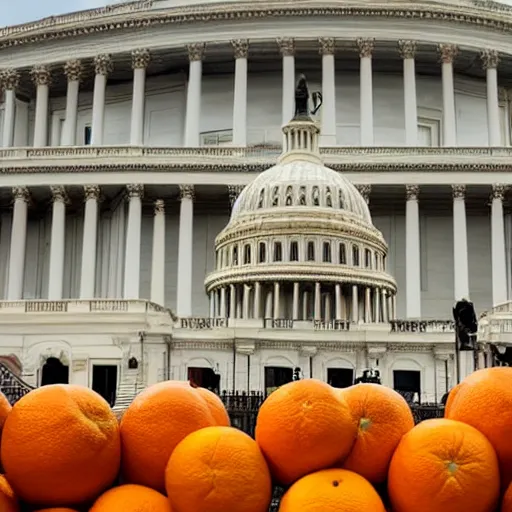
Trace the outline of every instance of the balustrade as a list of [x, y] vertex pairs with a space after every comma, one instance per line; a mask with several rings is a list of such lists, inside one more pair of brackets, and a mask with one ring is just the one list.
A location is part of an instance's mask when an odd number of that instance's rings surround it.
[[454, 332], [454, 322], [450, 320], [390, 320], [391, 329], [390, 333], [435, 333]]

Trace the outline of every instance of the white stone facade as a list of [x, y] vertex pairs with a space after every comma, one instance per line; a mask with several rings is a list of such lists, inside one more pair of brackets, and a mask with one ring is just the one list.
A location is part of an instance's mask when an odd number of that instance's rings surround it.
[[[31, 385], [41, 385], [44, 360], [55, 357], [68, 367], [70, 381], [94, 386], [94, 380], [106, 379], [120, 386], [129, 373], [128, 359], [137, 358], [137, 383], [142, 386], [167, 378], [185, 379], [207, 367], [221, 389], [264, 390], [276, 374], [285, 379], [296, 366], [306, 375], [328, 380], [349, 378], [346, 369], [356, 376], [367, 366], [378, 366], [385, 385], [415, 387], [422, 400], [437, 401], [454, 384], [452, 302], [469, 296], [479, 313], [500, 305], [490, 318], [481, 340], [506, 345], [508, 302], [511, 294], [512, 223], [506, 191], [511, 182], [510, 96], [512, 11], [477, 5], [416, 3], [406, 9], [394, 2], [352, 8], [332, 4], [330, 17], [312, 0], [298, 8], [291, 2], [265, 2], [255, 7], [228, 1], [220, 12], [214, 1], [188, 6], [185, 13], [177, 2], [151, 0], [120, 5], [0, 30], [0, 72], [3, 100], [0, 106], [0, 355], [15, 354], [23, 364], [23, 376]], [[320, 91], [323, 102], [314, 119], [320, 128], [320, 154], [325, 164], [356, 185], [388, 247], [358, 242], [362, 267], [368, 250], [376, 266], [392, 275], [392, 293], [358, 291], [356, 299], [342, 282], [325, 301], [288, 318], [274, 305], [256, 316], [227, 308], [227, 298], [209, 296], [207, 275], [222, 269], [222, 259], [215, 255], [215, 239], [228, 223], [231, 209], [243, 187], [276, 163], [283, 143], [282, 127], [294, 116], [293, 92], [299, 72], [306, 72], [315, 101]], [[346, 243], [347, 264], [353, 262], [352, 244], [332, 236], [302, 240], [296, 251], [306, 260], [309, 240], [319, 255], [329, 242], [332, 265], [343, 265], [339, 242]], [[254, 311], [255, 297], [247, 293], [246, 309]], [[296, 224], [280, 242], [292, 243]], [[357, 315], [346, 306], [348, 300], [360, 304]], [[102, 365], [117, 368], [105, 373], [93, 369]], [[240, 241], [238, 257], [243, 262], [245, 245]], [[318, 198], [327, 205], [327, 188]], [[290, 311], [301, 309], [292, 297]]]

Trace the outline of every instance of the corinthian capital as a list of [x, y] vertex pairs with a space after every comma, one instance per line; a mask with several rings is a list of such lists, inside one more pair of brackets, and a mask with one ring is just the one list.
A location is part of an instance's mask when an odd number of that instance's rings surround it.
[[356, 38], [356, 46], [358, 50], [359, 54], [361, 58], [367, 57], [371, 57], [374, 49], [375, 43], [375, 38]]
[[192, 185], [180, 185], [180, 198], [181, 200], [185, 199], [189, 199], [193, 200], [195, 195], [194, 190], [194, 186]]
[[413, 59], [416, 53], [417, 45], [416, 41], [408, 40], [399, 40], [398, 43], [399, 53], [402, 59]]
[[35, 65], [31, 71], [32, 80], [36, 86], [49, 86], [51, 83], [51, 73], [48, 67], [43, 65]]
[[234, 52], [234, 57], [235, 59], [244, 58], [246, 59], [248, 57], [249, 43], [247, 39], [238, 39], [236, 40], [232, 40], [231, 42]]
[[203, 60], [205, 55], [206, 45], [205, 43], [193, 43], [195, 44], [191, 44], [187, 45], [188, 56], [190, 62]]
[[100, 187], [97, 185], [87, 185], [85, 186], [84, 187], [84, 197], [85, 201], [90, 200], [98, 200], [100, 196]]
[[54, 202], [62, 202], [66, 203], [68, 200], [67, 194], [64, 186], [51, 186], [50, 189], [52, 194], [52, 198]]
[[139, 197], [139, 198], [143, 196], [144, 188], [145, 187], [141, 184], [129, 184], [126, 186], [127, 194], [128, 198], [135, 198]]
[[496, 199], [503, 200], [507, 189], [506, 185], [500, 184], [495, 184], [492, 186], [491, 199]]
[[280, 52], [283, 57], [286, 56], [294, 56], [295, 54], [295, 40], [292, 38], [278, 38], [276, 41]]
[[481, 57], [482, 63], [484, 70], [497, 68], [500, 60], [499, 54], [496, 50], [486, 49], [481, 52]]
[[0, 71], [0, 88], [3, 88], [5, 90], [14, 90], [18, 87], [20, 78], [19, 74], [16, 70], [12, 69], [5, 69]]
[[462, 184], [456, 184], [452, 185], [452, 195], [453, 199], [465, 199], [466, 191], [466, 186]]
[[407, 201], [412, 200], [418, 200], [419, 196], [419, 186], [417, 185], [406, 185], [406, 199]]
[[440, 55], [440, 59], [442, 63], [453, 63], [459, 52], [459, 50], [457, 46], [453, 44], [439, 44], [438, 49]]
[[148, 49], [137, 49], [132, 52], [132, 69], [146, 69], [150, 62], [150, 53]]
[[18, 186], [12, 188], [12, 193], [14, 201], [18, 200], [22, 200], [28, 203], [28, 202], [30, 198], [30, 194], [28, 188], [24, 186]]
[[156, 199], [154, 203], [154, 213], [157, 214], [165, 214], [165, 204], [164, 200], [160, 199]]
[[320, 55], [334, 55], [335, 53], [335, 39], [333, 38], [319, 38], [319, 51]]
[[113, 63], [112, 58], [110, 54], [101, 54], [94, 57], [94, 66], [96, 75], [102, 75], [106, 76], [113, 71]]
[[83, 66], [80, 60], [74, 59], [67, 62], [64, 67], [64, 72], [69, 82], [70, 81], [80, 81], [82, 77], [83, 71]]

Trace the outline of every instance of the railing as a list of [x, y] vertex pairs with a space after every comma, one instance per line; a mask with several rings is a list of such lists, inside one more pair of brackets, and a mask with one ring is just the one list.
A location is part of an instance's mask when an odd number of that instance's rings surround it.
[[324, 331], [328, 330], [343, 331], [348, 331], [350, 328], [350, 321], [339, 320], [323, 321], [318, 320], [314, 320], [313, 325], [315, 330]]
[[294, 327], [294, 320], [290, 319], [264, 319], [264, 328], [277, 329], [293, 329]]
[[11, 371], [7, 366], [0, 362], [0, 390], [7, 398], [12, 405], [34, 388], [25, 382]]
[[435, 333], [454, 332], [454, 322], [451, 320], [392, 320], [390, 322], [391, 328], [390, 333]]
[[191, 318], [180, 318], [180, 327], [186, 329], [197, 329], [199, 330], [206, 329], [223, 328], [228, 327], [228, 318], [209, 318], [193, 317]]

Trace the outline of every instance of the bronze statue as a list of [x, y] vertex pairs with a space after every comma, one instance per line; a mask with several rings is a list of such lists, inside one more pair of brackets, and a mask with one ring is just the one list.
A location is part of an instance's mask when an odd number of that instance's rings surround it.
[[298, 80], [295, 92], [295, 117], [309, 117], [310, 114], [309, 109], [309, 91], [306, 79], [306, 77], [302, 74]]

